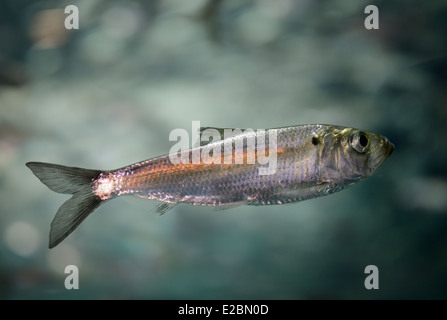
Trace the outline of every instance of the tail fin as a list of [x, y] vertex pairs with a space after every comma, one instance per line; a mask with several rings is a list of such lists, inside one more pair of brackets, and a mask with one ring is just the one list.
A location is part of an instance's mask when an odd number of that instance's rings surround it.
[[29, 162], [25, 165], [49, 188], [57, 193], [73, 194], [73, 196], [62, 205], [57, 212], [51, 224], [49, 244], [49, 248], [53, 248], [66, 238], [70, 233], [74, 231], [81, 222], [100, 205], [101, 201], [92, 191], [91, 182], [102, 172], [97, 170], [91, 170], [73, 167], [68, 167], [54, 164], [35, 162]]

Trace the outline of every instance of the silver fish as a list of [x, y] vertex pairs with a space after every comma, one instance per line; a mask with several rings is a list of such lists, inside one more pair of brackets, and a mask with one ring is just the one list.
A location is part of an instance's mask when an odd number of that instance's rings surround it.
[[[130, 194], [145, 198], [158, 200], [163, 202], [156, 210], [162, 214], [179, 203], [230, 208], [241, 205], [275, 205], [300, 201], [330, 194], [341, 190], [373, 174], [377, 169], [390, 155], [394, 149], [394, 145], [385, 137], [372, 132], [339, 126], [315, 124], [272, 129], [276, 136], [274, 147], [265, 140], [266, 152], [276, 155], [276, 168], [272, 174], [260, 175], [259, 169], [266, 166], [256, 162], [252, 163], [248, 161], [251, 153], [258, 157], [258, 139], [254, 145], [246, 142], [253, 138], [253, 131], [246, 131], [231, 137], [187, 150], [187, 161], [174, 163], [169, 155], [161, 156], [114, 170], [105, 171], [84, 169], [30, 161], [26, 164], [39, 179], [43, 183], [53, 191], [73, 195], [59, 209], [51, 225], [49, 247], [53, 248], [74, 231], [79, 224], [102, 203], [121, 195]], [[213, 147], [221, 148], [223, 161], [225, 145], [243, 145], [242, 149], [232, 148], [231, 162], [208, 163], [201, 156], [196, 164], [191, 160], [195, 151], [208, 151]]]

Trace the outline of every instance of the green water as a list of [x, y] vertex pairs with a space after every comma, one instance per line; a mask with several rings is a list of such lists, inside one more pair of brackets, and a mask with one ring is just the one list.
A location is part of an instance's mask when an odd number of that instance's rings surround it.
[[[447, 298], [447, 201], [446, 140], [447, 106], [446, 11], [439, 0], [424, 4], [416, 1], [321, 1], [289, 0], [273, 1], [223, 0], [216, 10], [204, 15], [205, 1], [79, 1], [79, 30], [63, 30], [64, 12], [50, 9], [63, 9], [71, 2], [3, 0], [0, 8], [0, 299], [270, 299], [382, 299]], [[168, 135], [175, 127], [190, 130], [192, 121], [200, 121], [203, 126], [250, 128], [269, 128], [310, 123], [328, 123], [364, 129], [385, 135], [397, 146], [393, 154], [374, 176], [342, 192], [330, 196], [290, 205], [263, 207], [240, 207], [224, 211], [181, 204], [161, 217], [154, 214], [155, 202], [130, 197], [116, 199], [100, 208], [57, 248], [48, 250], [49, 227], [55, 212], [69, 196], [54, 193], [40, 183], [24, 164], [32, 160], [96, 169], [112, 169], [167, 153], [173, 144]], [[380, 18], [378, 31], [364, 29], [365, 5], [377, 4]], [[79, 290], [67, 290], [64, 285], [66, 265], [77, 265], [79, 272]], [[365, 290], [365, 266], [376, 265], [379, 271], [379, 290]]]

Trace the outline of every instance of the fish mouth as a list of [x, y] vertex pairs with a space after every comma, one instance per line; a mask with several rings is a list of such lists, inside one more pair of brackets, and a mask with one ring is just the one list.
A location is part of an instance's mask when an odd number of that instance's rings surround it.
[[394, 144], [388, 141], [389, 145], [388, 148], [387, 157], [389, 157], [391, 155], [395, 148]]
[[384, 137], [382, 141], [383, 147], [381, 147], [381, 151], [378, 150], [382, 155], [378, 157], [371, 163], [370, 168], [370, 173], [372, 174], [377, 168], [381, 166], [386, 159], [392, 154], [395, 148], [394, 144], [390, 142], [387, 138]]
[[386, 137], [385, 139], [385, 144], [387, 145], [387, 149], [385, 155], [384, 160], [390, 156], [394, 150], [395, 148], [394, 144], [390, 142]]

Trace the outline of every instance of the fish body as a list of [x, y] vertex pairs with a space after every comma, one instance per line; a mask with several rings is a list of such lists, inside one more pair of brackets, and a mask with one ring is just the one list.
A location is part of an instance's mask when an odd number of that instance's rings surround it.
[[[125, 194], [130, 194], [144, 198], [158, 200], [164, 202], [157, 210], [162, 213], [179, 203], [229, 208], [241, 205], [270, 205], [290, 203], [330, 194], [341, 190], [371, 175], [389, 157], [395, 146], [386, 138], [375, 133], [341, 126], [316, 124], [296, 126], [268, 130], [263, 141], [250, 129], [227, 138], [173, 154], [169, 154], [110, 171], [90, 170], [36, 162], [30, 162], [26, 164], [40, 180], [55, 192], [73, 194], [59, 209], [52, 223], [50, 234], [50, 248], [55, 246], [67, 236], [95, 209], [103, 202]], [[272, 160], [267, 166], [265, 159]], [[261, 170], [268, 172], [261, 174]]]

